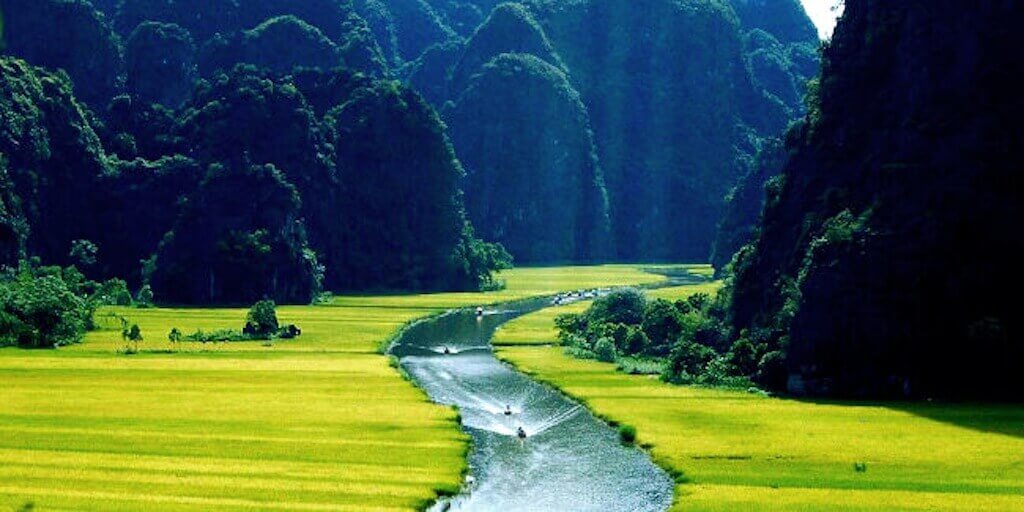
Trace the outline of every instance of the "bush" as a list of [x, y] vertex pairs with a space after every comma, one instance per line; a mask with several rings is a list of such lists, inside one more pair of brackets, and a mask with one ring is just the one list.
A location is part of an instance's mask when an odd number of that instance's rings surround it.
[[646, 304], [646, 298], [642, 291], [632, 288], [613, 291], [604, 297], [597, 299], [591, 307], [587, 314], [589, 323], [593, 324], [616, 323], [631, 325], [638, 325], [642, 323]]
[[15, 345], [27, 348], [53, 348], [80, 342], [92, 320], [93, 307], [88, 301], [72, 292], [67, 283], [58, 275], [46, 275], [39, 277], [34, 273], [38, 270], [24, 265], [16, 277], [0, 284], [0, 345]]
[[617, 351], [614, 343], [612, 339], [606, 337], [602, 337], [596, 342], [594, 348], [594, 352], [598, 360], [602, 362], [614, 362], [617, 358]]
[[651, 343], [649, 338], [645, 332], [641, 329], [636, 328], [632, 328], [627, 335], [624, 343], [623, 352], [630, 354], [642, 354], [648, 351]]
[[586, 315], [569, 313], [556, 316], [554, 323], [559, 332], [559, 340], [565, 345], [569, 345], [569, 338], [583, 333], [587, 327]]
[[669, 369], [673, 375], [678, 375], [684, 373], [694, 376], [702, 374], [708, 365], [717, 355], [711, 348], [692, 342], [681, 340], [673, 349], [670, 356], [670, 365]]
[[631, 357], [619, 357], [617, 361], [617, 370], [632, 375], [660, 375], [665, 372], [667, 365], [663, 359], [658, 359]]
[[734, 344], [727, 356], [730, 364], [742, 375], [754, 375], [758, 370], [758, 366], [767, 348], [764, 344], [756, 343], [747, 337], [744, 336], [737, 340]]
[[623, 424], [618, 427], [618, 431], [620, 442], [625, 445], [631, 445], [635, 444], [637, 436], [636, 428], [631, 425]]
[[177, 327], [173, 327], [168, 334], [168, 341], [173, 344], [180, 343], [183, 339], [183, 334]]
[[153, 306], [154, 302], [154, 295], [150, 285], [147, 284], [142, 286], [136, 296], [136, 305], [141, 308], [148, 308]]
[[784, 351], [771, 351], [762, 356], [758, 364], [758, 368], [754, 378], [756, 382], [770, 389], [785, 389], [788, 378], [788, 373], [786, 365], [786, 357]]
[[674, 342], [682, 333], [682, 316], [674, 305], [665, 299], [657, 299], [647, 304], [644, 310], [642, 326], [643, 330], [654, 344], [661, 346]]
[[267, 300], [263, 300], [258, 302], [250, 308], [247, 316], [247, 320], [243, 332], [248, 335], [268, 337], [277, 333], [280, 327], [276, 313], [276, 305], [273, 301]]
[[130, 306], [133, 302], [131, 294], [128, 289], [127, 284], [124, 280], [118, 279], [111, 279], [100, 284], [93, 295], [95, 302], [99, 305]]

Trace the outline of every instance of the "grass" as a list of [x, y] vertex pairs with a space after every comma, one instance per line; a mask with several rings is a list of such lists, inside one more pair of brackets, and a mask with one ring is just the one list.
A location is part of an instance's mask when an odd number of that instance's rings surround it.
[[[612, 422], [636, 427], [638, 444], [649, 447], [656, 461], [678, 476], [676, 510], [937, 510], [990, 511], [1024, 510], [1024, 406], [985, 404], [819, 402], [772, 398], [744, 392], [667, 385], [654, 378], [616, 373], [615, 365], [567, 358], [559, 347], [520, 345], [500, 347], [500, 358], [586, 402], [593, 411]], [[680, 297], [696, 291], [691, 286], [657, 291], [666, 298]], [[542, 312], [517, 319], [515, 323], [540, 328], [531, 317], [551, 314]]]
[[[240, 328], [245, 318], [245, 309], [108, 309], [100, 312], [99, 321], [112, 328], [89, 333], [84, 344], [53, 351], [0, 350], [0, 509], [16, 509], [33, 502], [36, 510], [161, 510], [218, 511], [259, 510], [410, 510], [420, 508], [436, 496], [457, 491], [464, 467], [468, 440], [457, 426], [455, 410], [431, 404], [377, 349], [408, 321], [450, 308], [505, 301], [571, 289], [650, 282], [662, 279], [628, 266], [597, 267], [521, 269], [505, 272], [509, 287], [501, 292], [382, 296], [340, 296], [326, 306], [279, 307], [281, 321], [300, 325], [303, 335], [290, 341], [171, 345], [165, 338], [173, 326], [188, 334], [197, 329]], [[140, 325], [144, 338], [137, 356], [117, 353], [124, 345], [111, 313], [124, 315]]]

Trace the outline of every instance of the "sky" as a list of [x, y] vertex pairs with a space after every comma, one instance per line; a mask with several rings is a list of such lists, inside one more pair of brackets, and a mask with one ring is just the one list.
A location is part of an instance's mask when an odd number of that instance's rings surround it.
[[833, 12], [833, 8], [841, 2], [835, 0], [801, 0], [805, 9], [817, 28], [822, 39], [830, 38], [836, 23], [836, 19], [842, 12], [841, 7]]

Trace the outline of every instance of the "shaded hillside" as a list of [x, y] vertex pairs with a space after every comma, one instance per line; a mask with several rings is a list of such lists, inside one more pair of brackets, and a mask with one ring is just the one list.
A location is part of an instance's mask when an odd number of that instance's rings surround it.
[[754, 238], [763, 208], [766, 194], [766, 186], [771, 183], [777, 186], [782, 180], [769, 181], [780, 173], [787, 161], [788, 155], [782, 141], [777, 139], [766, 139], [755, 158], [748, 162], [746, 173], [726, 199], [726, 209], [718, 228], [711, 256], [711, 262], [719, 276], [724, 274], [734, 255]]
[[120, 41], [103, 15], [96, 11], [87, 0], [1, 0], [0, 7], [4, 52], [21, 58], [37, 66], [65, 70], [73, 80], [77, 96], [89, 104], [102, 106], [122, 88], [123, 59]]
[[447, 115], [454, 144], [458, 147], [467, 172], [465, 183], [468, 210], [473, 223], [485, 238], [501, 242], [521, 262], [592, 261], [607, 257], [609, 245], [607, 202], [603, 178], [597, 159], [586, 109], [561, 70], [531, 55], [501, 54], [485, 65]]
[[792, 153], [777, 191], [769, 196], [759, 239], [742, 253], [735, 274], [730, 311], [734, 329], [763, 329], [770, 344], [785, 351], [792, 391], [849, 395], [931, 395], [1014, 396], [1021, 388], [1014, 366], [1024, 356], [1019, 313], [1000, 291], [1018, 290], [1024, 280], [1014, 260], [1023, 248], [1014, 223], [1021, 218], [1020, 187], [1014, 177], [1022, 163], [1017, 149], [1024, 140], [1019, 124], [1024, 107], [1013, 85], [1024, 70], [1016, 52], [1021, 42], [1019, 8], [1009, 2], [983, 1], [968, 8], [957, 2], [886, 2], [875, 0], [850, 0], [832, 43], [826, 50], [821, 88], [806, 121], [789, 146]]
[[[567, 2], [549, 1], [531, 3], [538, 20], [572, 74], [573, 82], [588, 108], [609, 193], [612, 220], [619, 259], [700, 260], [707, 258], [714, 235], [714, 226], [722, 210], [722, 199], [739, 175], [733, 164], [738, 137], [737, 124], [748, 118], [751, 124], [762, 124], [758, 113], [741, 110], [756, 94], [746, 73], [741, 38], [732, 10], [716, 2], [663, 0], [646, 0], [626, 3], [607, 0], [580, 0]], [[685, 66], [678, 59], [685, 54]]]

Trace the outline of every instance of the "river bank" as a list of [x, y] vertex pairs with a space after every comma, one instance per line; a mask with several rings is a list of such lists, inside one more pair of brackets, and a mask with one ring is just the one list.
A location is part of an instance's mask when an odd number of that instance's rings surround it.
[[[566, 357], [546, 325], [556, 312], [546, 310], [511, 321], [495, 338], [498, 357], [537, 379], [550, 384], [585, 403], [595, 413], [609, 420], [636, 426], [639, 443], [648, 447], [657, 462], [679, 476], [673, 510], [724, 510], [753, 509], [792, 510], [1024, 510], [1024, 406], [988, 404], [814, 402], [773, 398], [745, 392], [668, 385], [653, 377], [625, 375], [616, 371], [615, 365]], [[674, 293], [682, 297], [699, 290], [688, 286], [658, 290], [659, 295]]]

